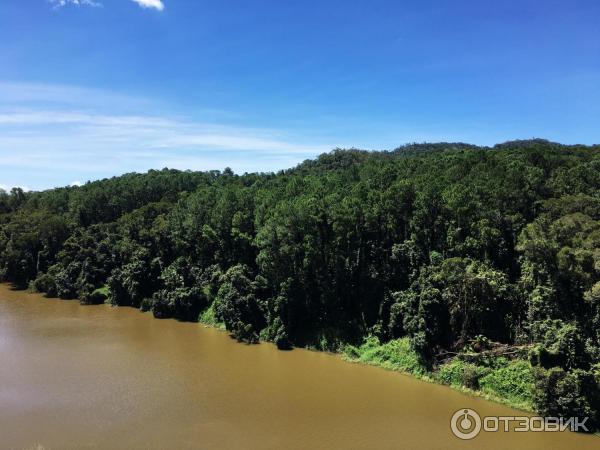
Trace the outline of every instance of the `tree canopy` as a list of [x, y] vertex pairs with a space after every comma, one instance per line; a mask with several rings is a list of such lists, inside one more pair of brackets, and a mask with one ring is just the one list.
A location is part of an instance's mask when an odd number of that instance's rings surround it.
[[231, 170], [204, 172], [165, 170], [125, 176], [40, 192], [0, 191], [0, 277], [22, 287], [32, 286], [50, 296], [139, 308], [158, 317], [194, 321], [207, 314], [223, 324], [235, 337], [243, 341], [272, 340], [281, 348], [306, 345], [333, 351], [372, 335], [382, 343], [405, 337], [427, 367], [436, 368], [438, 354], [457, 353], [483, 340], [527, 348], [535, 376], [535, 406], [541, 413], [589, 416], [596, 429], [600, 420], [600, 146], [566, 146], [541, 140], [507, 142], [490, 148], [457, 143], [411, 144], [386, 153], [339, 149], [280, 173], [235, 175]]

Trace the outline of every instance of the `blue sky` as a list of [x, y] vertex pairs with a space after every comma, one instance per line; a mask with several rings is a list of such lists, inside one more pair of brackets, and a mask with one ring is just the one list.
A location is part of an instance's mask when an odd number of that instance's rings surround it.
[[600, 143], [600, 3], [596, 0], [343, 1], [199, 0], [1, 0], [0, 15], [0, 187], [18, 186], [41, 189], [152, 168], [170, 167], [199, 170], [231, 168], [238, 172], [279, 170], [336, 147], [390, 149], [407, 142], [454, 141], [488, 144], [519, 138], [542, 137], [566, 143]]

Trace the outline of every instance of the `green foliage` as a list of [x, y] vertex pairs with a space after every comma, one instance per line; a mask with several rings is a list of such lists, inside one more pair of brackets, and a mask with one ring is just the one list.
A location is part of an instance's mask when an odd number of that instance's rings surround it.
[[574, 323], [566, 324], [561, 320], [546, 320], [535, 324], [536, 329], [541, 336], [539, 345], [532, 351], [530, 359], [534, 365], [539, 365], [546, 368], [557, 367], [562, 367], [568, 370], [576, 368], [589, 368], [594, 357], [590, 353], [583, 338], [584, 334]]
[[[412, 338], [417, 349], [426, 357], [431, 357], [434, 350], [442, 348], [449, 348], [455, 345], [464, 345], [470, 337], [481, 335], [492, 340], [506, 342], [511, 340], [511, 327], [517, 317], [518, 298], [514, 288], [509, 282], [507, 276], [483, 263], [466, 259], [437, 257], [436, 261], [424, 270], [420, 278], [407, 290], [392, 294], [395, 300], [390, 319], [392, 333], [401, 330]], [[397, 325], [402, 317], [402, 326]]]
[[109, 295], [108, 286], [104, 286], [94, 290], [87, 298], [87, 304], [103, 304], [108, 299]]
[[515, 406], [526, 409], [531, 409], [533, 399], [532, 399], [534, 388], [534, 380], [532, 366], [526, 361], [518, 360], [508, 362], [506, 365], [496, 363], [496, 366], [487, 374], [480, 378], [479, 383], [481, 391], [502, 399], [508, 400], [509, 403]]
[[48, 268], [50, 263], [55, 257], [69, 233], [69, 226], [63, 217], [51, 214], [45, 211], [26, 211], [19, 209], [10, 216], [10, 220], [0, 227], [0, 277], [11, 281], [21, 288], [25, 288], [30, 280], [34, 279], [38, 272], [45, 272]]
[[600, 379], [597, 373], [577, 369], [568, 372], [560, 368], [554, 368], [547, 370], [539, 368], [535, 372], [535, 379], [534, 402], [537, 411], [545, 416], [560, 417], [588, 417], [590, 421], [586, 424], [591, 431], [598, 429], [600, 418], [599, 414], [600, 408]]
[[347, 350], [353, 358], [417, 374], [438, 369], [440, 355], [478, 353], [499, 343], [531, 348], [530, 362], [541, 373], [531, 395], [527, 363], [460, 361], [439, 368], [443, 382], [472, 388], [525, 404], [535, 395], [539, 409], [597, 413], [597, 387], [586, 374], [593, 374], [600, 354], [600, 146], [566, 146], [538, 139], [504, 143], [491, 148], [457, 143], [411, 144], [386, 153], [339, 149], [281, 173], [235, 175], [231, 170], [204, 172], [165, 170], [126, 175], [73, 187], [38, 192], [0, 191], [0, 279], [24, 288], [29, 285], [49, 296], [151, 310], [155, 316], [223, 324], [235, 337], [248, 343], [267, 338], [283, 349], [302, 346], [335, 351], [346, 343], [361, 343], [366, 336], [377, 336], [378, 344], [371, 340]]
[[442, 365], [435, 374], [435, 378], [445, 384], [460, 388], [465, 388], [479, 392], [492, 398], [502, 400], [512, 406], [528, 410], [532, 408], [534, 385], [533, 369], [527, 361], [517, 359], [509, 361], [501, 357], [482, 360], [477, 363], [465, 361], [458, 357]]
[[404, 338], [389, 341], [382, 344], [377, 337], [372, 336], [367, 338], [359, 347], [348, 345], [344, 350], [345, 356], [350, 360], [356, 361], [416, 375], [424, 375], [426, 371], [421, 359], [412, 347], [409, 340]]
[[33, 285], [36, 292], [45, 293], [47, 297], [53, 298], [57, 296], [57, 290], [56, 283], [54, 277], [46, 273], [45, 273], [38, 276], [34, 281]]
[[218, 319], [215, 311], [214, 302], [200, 314], [199, 318], [199, 322], [203, 324], [211, 326], [216, 328], [223, 329], [225, 328], [225, 324]]
[[260, 330], [265, 326], [264, 319], [259, 302], [256, 296], [258, 281], [252, 281], [249, 269], [243, 265], [237, 265], [230, 268], [220, 279], [221, 286], [215, 299], [215, 310], [217, 318], [223, 321], [227, 327], [238, 340], [248, 342], [258, 342]]
[[465, 387], [469, 389], [478, 390], [480, 387], [480, 379], [486, 375], [490, 374], [491, 370], [487, 367], [483, 367], [475, 364], [463, 361], [459, 359], [454, 359], [449, 363], [442, 365], [439, 369], [437, 377], [442, 383], [457, 387]]
[[122, 257], [126, 262], [121, 267], [117, 267], [112, 271], [112, 275], [108, 279], [108, 284], [110, 295], [110, 303], [116, 306], [127, 306], [140, 307], [143, 299], [151, 297], [160, 285], [161, 261], [157, 258], [153, 258], [149, 250], [143, 247], [133, 246], [131, 248], [127, 247]]
[[154, 293], [151, 302], [151, 308], [153, 313], [156, 318], [175, 318], [182, 321], [197, 321], [201, 310], [206, 308], [208, 302], [205, 294], [200, 285], [200, 271], [192, 265], [192, 263], [184, 258], [179, 258], [163, 271], [160, 277], [163, 284], [163, 288]]

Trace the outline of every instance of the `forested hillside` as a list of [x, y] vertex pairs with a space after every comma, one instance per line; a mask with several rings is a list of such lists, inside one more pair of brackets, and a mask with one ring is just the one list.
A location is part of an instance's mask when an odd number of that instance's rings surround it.
[[283, 349], [298, 345], [346, 352], [348, 357], [434, 377], [446, 383], [475, 390], [548, 415], [591, 417], [586, 425], [598, 428], [600, 417], [600, 146], [567, 146], [538, 140], [510, 142], [489, 149], [463, 144], [412, 144], [389, 152], [336, 150], [281, 173], [235, 175], [231, 170], [207, 172], [153, 171], [41, 192], [0, 192], [0, 277], [22, 288], [31, 287], [52, 297], [141, 308], [159, 317], [224, 325], [237, 339], [248, 342], [271, 340]]

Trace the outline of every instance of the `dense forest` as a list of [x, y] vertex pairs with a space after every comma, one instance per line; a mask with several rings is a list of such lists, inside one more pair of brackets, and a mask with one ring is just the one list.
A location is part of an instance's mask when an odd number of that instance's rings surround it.
[[250, 343], [268, 339], [284, 350], [297, 346], [345, 352], [347, 357], [433, 377], [448, 384], [480, 392], [547, 415], [588, 417], [589, 430], [600, 429], [600, 146], [569, 146], [533, 139], [483, 147], [461, 144], [411, 144], [386, 153], [338, 149], [279, 173], [235, 175], [231, 170], [198, 172], [169, 170], [151, 171], [40, 192], [0, 191], [0, 278], [61, 299], [78, 299], [84, 304], [107, 303], [150, 311], [157, 317], [222, 325], [238, 340]]

